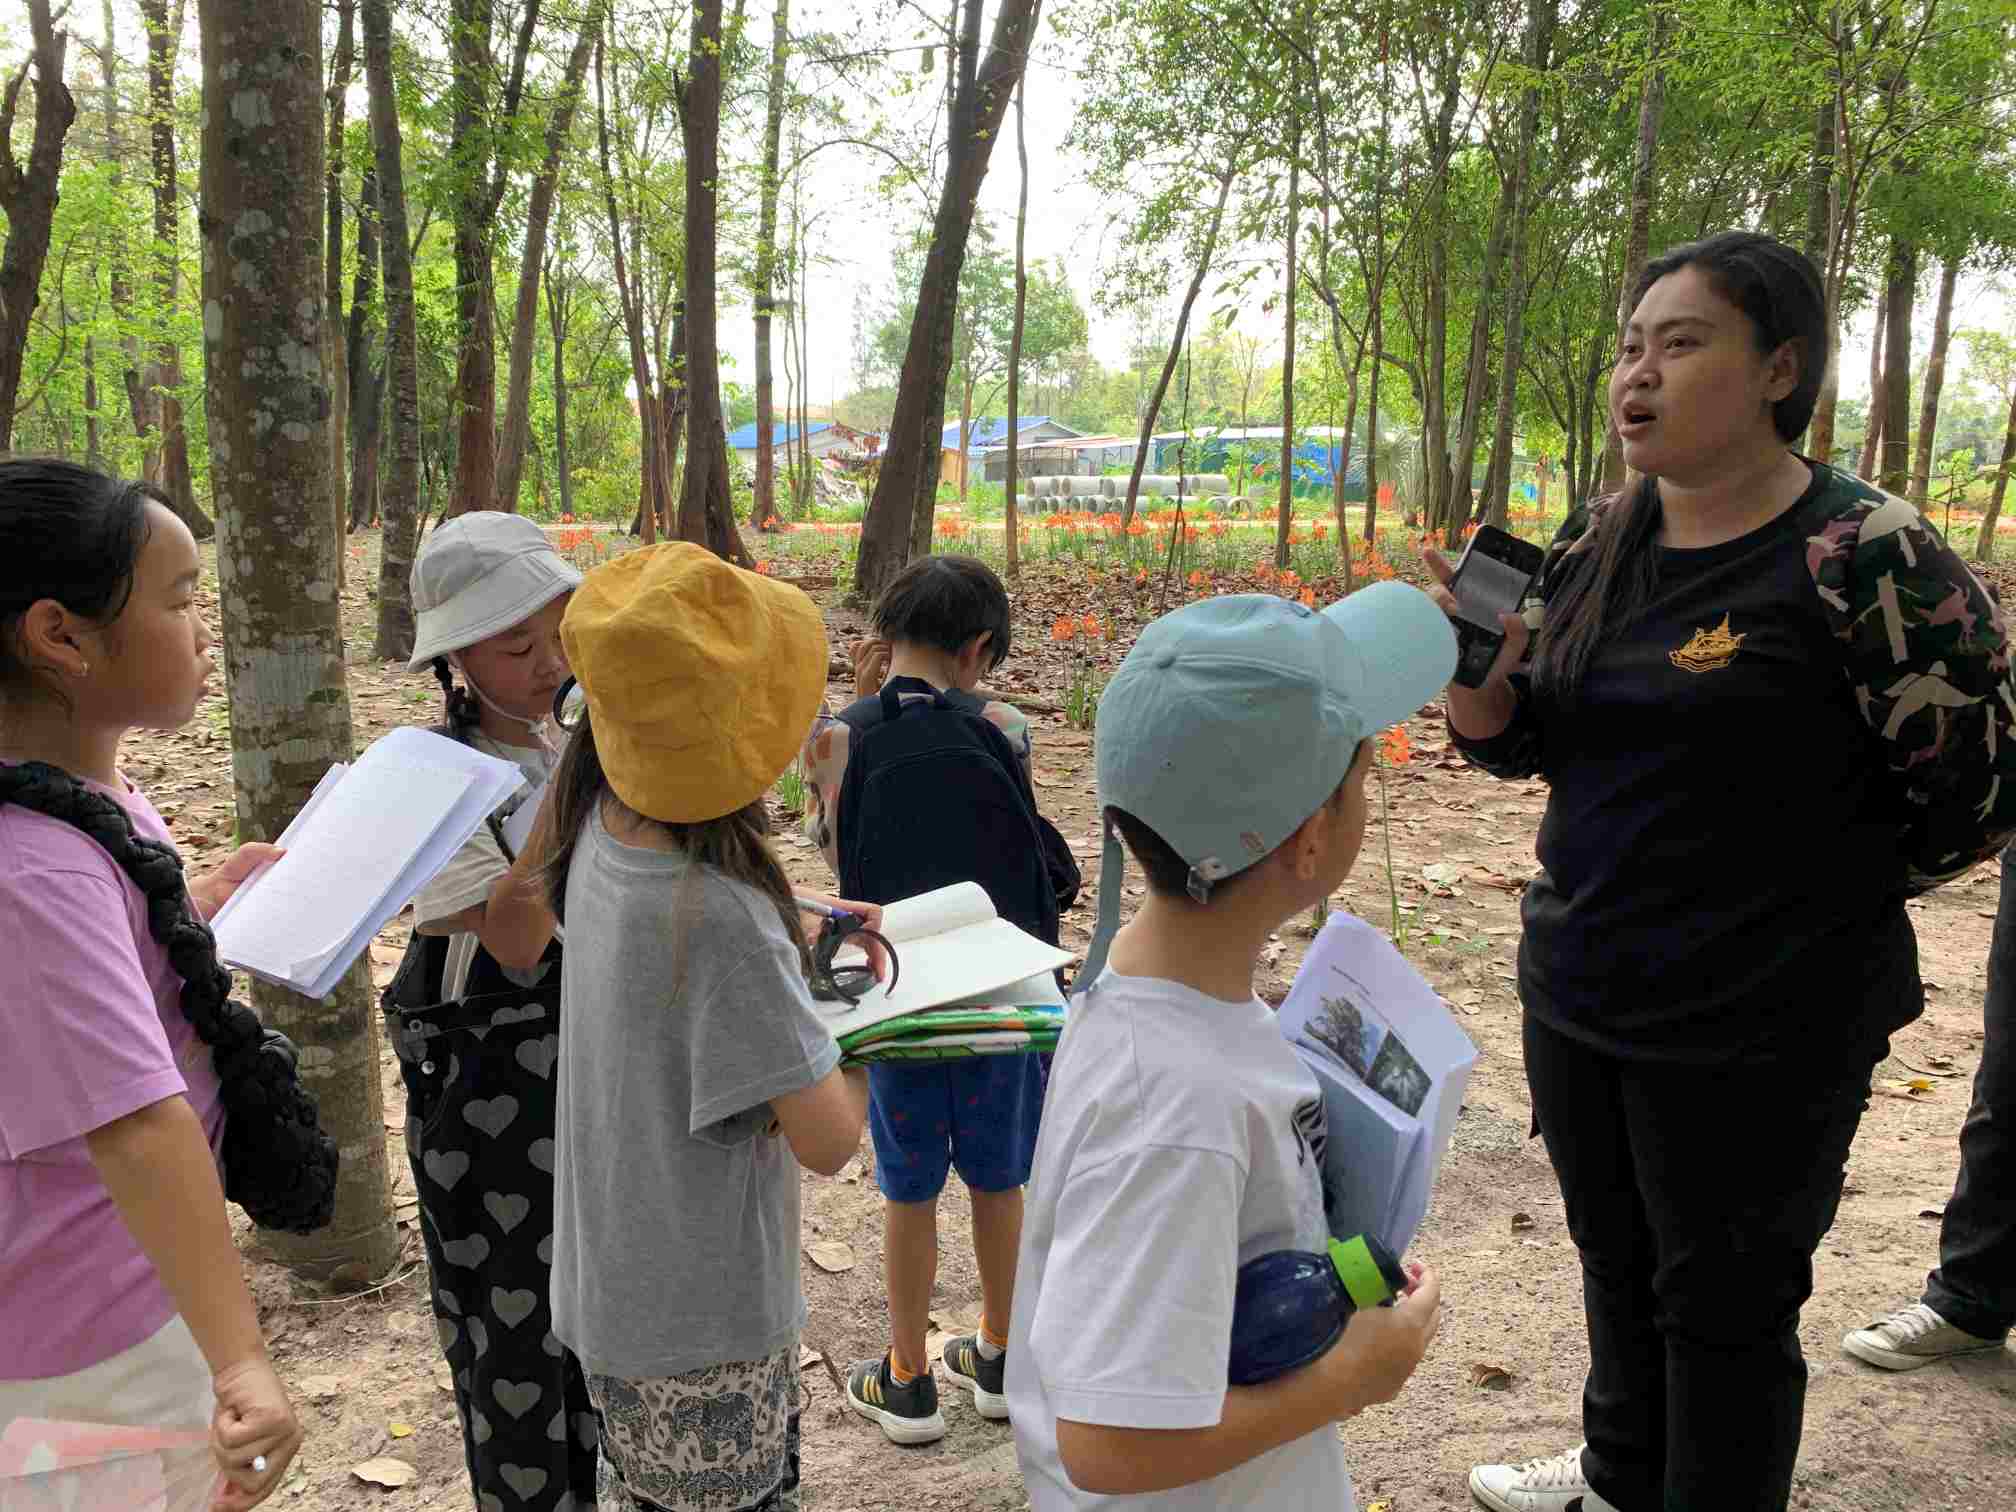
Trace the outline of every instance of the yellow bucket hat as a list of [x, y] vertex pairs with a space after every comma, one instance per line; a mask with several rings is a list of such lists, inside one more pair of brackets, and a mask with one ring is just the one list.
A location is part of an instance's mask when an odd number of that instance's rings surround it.
[[827, 674], [827, 641], [821, 612], [801, 590], [732, 565], [696, 543], [675, 542], [633, 550], [589, 572], [571, 600], [560, 629], [571, 668], [586, 696], [600, 762], [616, 795], [635, 812], [664, 822], [697, 823], [731, 814], [761, 796], [794, 759], [821, 705]]

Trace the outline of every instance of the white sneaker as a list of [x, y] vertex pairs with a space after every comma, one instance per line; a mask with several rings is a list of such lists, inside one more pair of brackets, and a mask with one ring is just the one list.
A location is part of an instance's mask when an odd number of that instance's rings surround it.
[[1975, 1336], [1952, 1325], [1922, 1302], [1845, 1335], [1842, 1347], [1850, 1354], [1873, 1365], [1892, 1371], [1912, 1370], [1937, 1361], [2002, 1351], [2003, 1341]]
[[1490, 1465], [1474, 1467], [1468, 1480], [1474, 1500], [1495, 1512], [1620, 1512], [1615, 1506], [1591, 1490], [1583, 1474], [1581, 1463], [1582, 1445], [1573, 1450], [1551, 1458], [1530, 1461], [1520, 1465]]

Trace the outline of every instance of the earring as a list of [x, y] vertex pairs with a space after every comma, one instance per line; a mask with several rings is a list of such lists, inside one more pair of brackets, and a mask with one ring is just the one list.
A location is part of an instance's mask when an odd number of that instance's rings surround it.
[[81, 678], [90, 676], [91, 670], [91, 665], [87, 662], [83, 662], [72, 673], [73, 676]]

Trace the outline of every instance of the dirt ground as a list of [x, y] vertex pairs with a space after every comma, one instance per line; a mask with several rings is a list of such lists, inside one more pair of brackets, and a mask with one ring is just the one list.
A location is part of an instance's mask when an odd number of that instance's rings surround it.
[[[1430, 710], [1410, 726], [1414, 756], [1390, 781], [1392, 863], [1402, 900], [1416, 910], [1406, 953], [1457, 1009], [1481, 1053], [1435, 1202], [1413, 1254], [1440, 1269], [1448, 1298], [1441, 1338], [1404, 1396], [1343, 1428], [1360, 1502], [1410, 1512], [1467, 1507], [1465, 1476], [1473, 1462], [1556, 1453], [1577, 1443], [1584, 1352], [1578, 1269], [1551, 1171], [1529, 1127], [1513, 981], [1518, 891], [1531, 872], [1543, 785], [1500, 783], [1461, 765]], [[1813, 1375], [1794, 1506], [1822, 1512], [1998, 1512], [2016, 1502], [2016, 1356], [2002, 1355], [1891, 1376], [1843, 1356], [1840, 1335], [1915, 1297], [1937, 1252], [1937, 1216], [1957, 1172], [1956, 1136], [1981, 1048], [1980, 991], [1998, 878], [1986, 867], [1912, 905], [1929, 993], [1925, 1016], [1898, 1035], [1854, 1147], [1848, 1196], [1818, 1258], [1818, 1287], [1800, 1328]], [[402, 1143], [403, 1096], [388, 1052], [384, 1055], [385, 1121], [407, 1240], [401, 1270], [375, 1289], [348, 1297], [321, 1293], [246, 1248], [274, 1358], [300, 1400], [309, 1441], [273, 1505], [305, 1512], [380, 1505], [408, 1512], [469, 1507], [459, 1429], [434, 1337]], [[1007, 1425], [980, 1420], [965, 1397], [946, 1395], [947, 1439], [905, 1450], [841, 1408], [822, 1366], [808, 1362], [804, 1442], [806, 1502], [827, 1512], [943, 1507], [1008, 1512], [1026, 1506]], [[865, 1147], [840, 1179], [805, 1177], [805, 1242], [841, 1241], [855, 1263], [834, 1273], [806, 1260], [807, 1345], [845, 1364], [882, 1348], [881, 1213]], [[134, 739], [126, 768], [154, 797], [187, 849], [216, 852], [230, 837], [229, 735], [220, 695], [180, 734]], [[1090, 929], [1097, 862], [1090, 737], [1054, 713], [1032, 715], [1039, 801], [1081, 855], [1088, 895], [1065, 921], [1066, 945], [1082, 945]], [[396, 723], [430, 723], [439, 707], [433, 681], [368, 659], [376, 540], [359, 538], [345, 605], [359, 746]], [[1018, 596], [1018, 645], [997, 686], [1058, 701], [1064, 663], [1046, 637], [1062, 584], [1034, 583]], [[971, 1325], [979, 1298], [965, 1202], [955, 1183], [943, 1203], [937, 1322], [949, 1333]], [[1384, 851], [1375, 821], [1363, 858], [1336, 903], [1382, 925], [1390, 919]], [[410, 1486], [384, 1491], [357, 1480], [351, 1467], [387, 1455], [418, 1470]], [[1267, 996], [1279, 1000], [1307, 944], [1307, 929], [1284, 929]], [[831, 886], [819, 856], [789, 829], [781, 848], [794, 878]], [[1124, 634], [1100, 653], [1110, 666], [1148, 609], [1105, 601]], [[382, 980], [404, 946], [405, 926], [395, 924], [372, 951]], [[836, 646], [862, 631], [859, 614], [828, 608]], [[1478, 1362], [1510, 1372], [1509, 1389], [1473, 1386]], [[1742, 1117], [1707, 1090], [1703, 1117]]]

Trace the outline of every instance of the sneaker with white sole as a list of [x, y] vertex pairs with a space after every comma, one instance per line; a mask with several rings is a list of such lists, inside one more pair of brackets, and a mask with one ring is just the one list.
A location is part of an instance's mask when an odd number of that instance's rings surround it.
[[846, 1384], [849, 1405], [856, 1413], [877, 1423], [891, 1441], [902, 1446], [931, 1443], [946, 1436], [947, 1426], [939, 1410], [935, 1377], [928, 1368], [907, 1383], [897, 1385], [891, 1373], [888, 1353], [880, 1358], [856, 1363], [849, 1371]]
[[1844, 1351], [1870, 1364], [1892, 1371], [1908, 1371], [1939, 1361], [2002, 1351], [2005, 1341], [1976, 1336], [1949, 1323], [1930, 1307], [1921, 1302], [1846, 1335], [1842, 1342]]
[[1005, 1390], [1005, 1351], [998, 1351], [990, 1361], [979, 1350], [977, 1333], [945, 1339], [941, 1362], [950, 1381], [969, 1390], [976, 1411], [983, 1417], [992, 1420], [1004, 1420], [1010, 1415]]
[[1616, 1507], [1590, 1489], [1582, 1471], [1581, 1446], [1564, 1454], [1519, 1464], [1484, 1465], [1473, 1468], [1468, 1484], [1474, 1500], [1495, 1512], [1619, 1512]]

